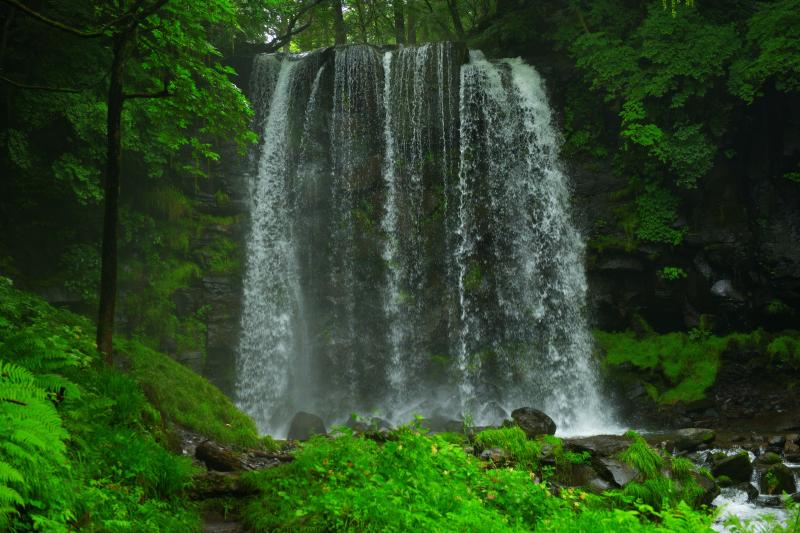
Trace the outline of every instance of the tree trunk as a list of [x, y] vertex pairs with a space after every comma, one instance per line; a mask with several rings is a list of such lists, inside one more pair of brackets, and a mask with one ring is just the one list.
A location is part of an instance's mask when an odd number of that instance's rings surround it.
[[113, 54], [107, 103], [107, 152], [106, 173], [104, 187], [104, 213], [102, 247], [99, 315], [97, 327], [97, 347], [108, 363], [112, 362], [112, 349], [117, 287], [117, 232], [119, 187], [121, 170], [122, 130], [122, 112], [124, 103], [123, 82], [126, 53], [131, 35], [126, 32], [113, 37]]
[[407, 37], [406, 42], [410, 45], [415, 45], [417, 42], [416, 15], [416, 7], [414, 4], [414, 0], [408, 0], [406, 7], [407, 15]]
[[447, 4], [450, 12], [453, 24], [457, 37], [461, 40], [465, 39], [465, 34], [463, 26], [456, 2], [456, 0], [447, 0]]
[[356, 6], [358, 23], [360, 34], [361, 42], [365, 44], [367, 43], [367, 35], [366, 28], [367, 24], [365, 11], [361, 0], [355, 0], [355, 4]]
[[333, 14], [335, 35], [335, 45], [341, 45], [346, 44], [347, 39], [346, 30], [343, 17], [342, 6], [341, 0], [334, 0], [332, 3]]
[[405, 39], [404, 12], [403, 0], [393, 0], [394, 24], [396, 44], [405, 44]]

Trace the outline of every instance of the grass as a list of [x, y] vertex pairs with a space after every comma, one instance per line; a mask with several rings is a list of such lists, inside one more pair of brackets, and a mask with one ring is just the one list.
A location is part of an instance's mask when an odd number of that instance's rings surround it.
[[219, 442], [244, 447], [258, 447], [260, 442], [254, 422], [235, 407], [228, 397], [207, 380], [174, 360], [135, 341], [118, 339], [115, 347], [121, 355], [129, 360], [131, 365], [130, 374], [140, 384], [154, 406], [169, 420], [196, 431]]
[[[93, 345], [93, 326], [87, 319], [52, 306], [35, 296], [13, 289], [10, 280], [0, 277], [0, 531], [84, 531], [191, 532], [201, 530], [198, 508], [186, 498], [196, 468], [190, 459], [170, 452], [170, 422], [180, 423], [202, 434], [224, 442], [246, 446], [260, 444], [253, 423], [211, 384], [166, 356], [130, 340], [117, 339], [118, 360], [123, 360], [130, 369], [128, 373], [104, 363]], [[5, 401], [23, 396], [27, 401]]]
[[534, 441], [528, 440], [524, 432], [518, 427], [509, 427], [511, 428], [488, 429], [477, 434], [474, 440], [476, 448], [482, 451], [483, 450], [494, 448], [501, 448], [511, 455], [517, 467], [532, 471], [537, 469], [539, 456], [541, 452], [541, 448], [540, 444]]

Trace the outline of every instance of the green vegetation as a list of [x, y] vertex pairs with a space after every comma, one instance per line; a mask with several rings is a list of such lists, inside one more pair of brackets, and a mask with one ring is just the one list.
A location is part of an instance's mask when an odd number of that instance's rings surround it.
[[644, 325], [645, 332], [638, 335], [632, 331], [615, 333], [595, 331], [594, 336], [605, 363], [613, 372], [630, 364], [633, 376], [643, 383], [650, 397], [659, 403], [672, 404], [679, 402], [687, 403], [703, 399], [706, 391], [715, 381], [722, 353], [728, 349], [744, 349], [762, 354], [773, 364], [795, 369], [800, 367], [800, 341], [796, 331], [787, 331], [780, 334], [769, 334], [759, 330], [749, 333], [735, 333], [724, 336], [715, 336], [706, 330], [697, 328], [687, 333], [678, 332], [663, 334], [656, 334]]
[[693, 476], [702, 474], [696, 473], [695, 467], [688, 459], [664, 454], [648, 446], [644, 439], [633, 431], [628, 431], [625, 436], [633, 438], [634, 442], [620, 454], [620, 459], [638, 472], [640, 477], [627, 485], [615, 495], [623, 502], [632, 501], [652, 507], [656, 511], [678, 505], [681, 501], [693, 506], [700, 506], [703, 490]]
[[689, 402], [702, 399], [706, 389], [714, 383], [718, 369], [720, 356], [727, 345], [729, 339], [713, 336], [695, 340], [685, 333], [671, 333], [663, 335], [649, 334], [639, 338], [632, 332], [618, 333], [595, 331], [595, 337], [601, 350], [605, 355], [605, 363], [613, 368], [628, 363], [642, 373], [648, 392], [653, 399], [662, 403]]
[[683, 279], [687, 277], [686, 271], [679, 267], [671, 267], [667, 266], [659, 270], [659, 276], [663, 279], [669, 281], [677, 281]]
[[767, 346], [766, 351], [774, 363], [786, 366], [795, 369], [800, 369], [800, 333], [794, 332], [790, 335], [783, 335], [777, 336], [771, 340]]
[[482, 450], [493, 448], [500, 448], [504, 450], [512, 456], [516, 465], [529, 471], [533, 471], [537, 470], [539, 456], [541, 452], [541, 445], [534, 441], [528, 440], [524, 432], [518, 427], [491, 429], [483, 431], [475, 436], [475, 445], [477, 449]]
[[135, 341], [118, 340], [117, 349], [129, 373], [105, 365], [95, 348], [91, 324], [82, 317], [52, 307], [37, 297], [12, 289], [10, 280], [0, 277], [0, 456], [0, 529], [58, 531], [195, 531], [199, 529], [198, 512], [187, 502], [185, 493], [195, 469], [190, 460], [167, 450], [172, 424], [176, 422], [209, 437], [240, 445], [255, 445], [259, 442], [252, 422], [242, 414], [212, 385], [162, 354], [153, 351]]
[[[272, 470], [251, 474], [250, 481], [264, 492], [244, 509], [244, 520], [256, 531], [270, 531], [276, 529], [345, 531], [362, 530], [493, 531], [593, 532], [674, 531], [693, 532], [709, 530], [711, 515], [693, 510], [675, 490], [672, 497], [658, 501], [664, 506], [660, 511], [636, 501], [636, 497], [619, 493], [597, 496], [569, 488], [555, 494], [544, 484], [536, 482], [531, 470], [519, 463], [514, 468], [491, 468], [438, 435], [427, 435], [416, 426], [399, 428], [384, 444], [343, 432], [333, 439], [318, 437], [304, 444], [297, 452], [293, 463]], [[488, 445], [510, 446], [529, 459], [537, 444], [523, 444], [518, 433], [510, 428], [477, 434], [476, 440]]]

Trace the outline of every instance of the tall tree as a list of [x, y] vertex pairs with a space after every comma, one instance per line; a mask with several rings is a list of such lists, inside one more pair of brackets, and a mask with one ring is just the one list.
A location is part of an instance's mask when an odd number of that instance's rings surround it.
[[406, 4], [407, 20], [407, 33], [406, 42], [410, 45], [415, 45], [417, 42], [417, 31], [416, 27], [417, 15], [415, 0], [408, 0]]
[[[231, 0], [211, 0], [200, 5], [190, 0], [121, 0], [113, 4], [99, 1], [89, 9], [93, 21], [84, 29], [61, 21], [41, 10], [35, 10], [17, 0], [0, 0], [37, 21], [77, 38], [102, 41], [111, 59], [106, 69], [107, 89], [104, 100], [106, 115], [106, 146], [104, 184], [104, 209], [97, 342], [98, 349], [111, 361], [117, 290], [117, 241], [120, 180], [122, 172], [123, 128], [128, 100], [138, 102], [130, 112], [146, 118], [152, 125], [152, 150], [212, 159], [220, 157], [212, 148], [211, 138], [233, 138], [242, 149], [254, 136], [247, 126], [250, 114], [249, 107], [241, 92], [228, 80], [232, 70], [219, 62], [221, 55], [212, 42], [213, 33], [217, 28], [237, 27], [237, 5]], [[322, 0], [315, 0], [299, 5], [287, 19], [286, 30], [262, 47], [266, 50], [276, 50], [308, 25], [299, 24], [300, 16]], [[13, 77], [3, 76], [3, 81], [21, 88], [74, 92], [79, 89], [30, 85], [16, 82]]]
[[331, 0], [331, 7], [333, 15], [335, 35], [335, 45], [341, 45], [346, 44], [347, 40], [346, 28], [344, 22], [342, 2], [341, 0]]
[[406, 40], [404, 18], [404, 4], [403, 0], [393, 0], [392, 3], [394, 18], [395, 39], [397, 44], [405, 44]]
[[465, 33], [462, 22], [458, 7], [457, 0], [447, 0], [447, 3], [456, 35], [462, 41], [465, 37]]

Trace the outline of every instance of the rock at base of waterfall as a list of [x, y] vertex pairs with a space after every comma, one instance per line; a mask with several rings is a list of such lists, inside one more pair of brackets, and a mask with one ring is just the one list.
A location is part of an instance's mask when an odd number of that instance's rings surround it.
[[485, 461], [488, 461], [494, 465], [498, 466], [508, 464], [512, 462], [512, 458], [508, 452], [502, 448], [491, 448], [481, 451], [480, 458]]
[[702, 490], [703, 492], [698, 496], [696, 501], [698, 504], [710, 506], [713, 501], [720, 493], [720, 489], [717, 483], [699, 472], [693, 470], [690, 474], [691, 476]]
[[540, 435], [553, 435], [556, 430], [556, 424], [548, 415], [539, 410], [527, 407], [522, 407], [512, 411], [511, 416], [516, 426], [520, 427], [525, 433], [528, 438], [533, 438]]
[[749, 458], [747, 452], [742, 452], [735, 455], [715, 460], [711, 470], [714, 477], [725, 476], [736, 482], [748, 482], [752, 475], [753, 468]]
[[575, 452], [589, 452], [594, 456], [600, 456], [611, 457], [627, 449], [633, 442], [632, 438], [622, 435], [596, 435], [598, 436], [567, 438], [562, 439], [563, 443], [565, 449]]
[[769, 466], [760, 477], [760, 482], [761, 492], [771, 495], [779, 495], [785, 492], [790, 494], [795, 492], [797, 489], [794, 478], [793, 472], [785, 465], [780, 463]]
[[327, 434], [324, 422], [319, 416], [309, 413], [300, 411], [292, 419], [287, 438], [290, 440], [307, 440], [315, 435], [325, 435]]
[[704, 445], [710, 444], [715, 440], [716, 436], [715, 432], [710, 429], [696, 428], [687, 428], [665, 433], [656, 433], [643, 436], [651, 446], [661, 446], [672, 452], [693, 451]]

